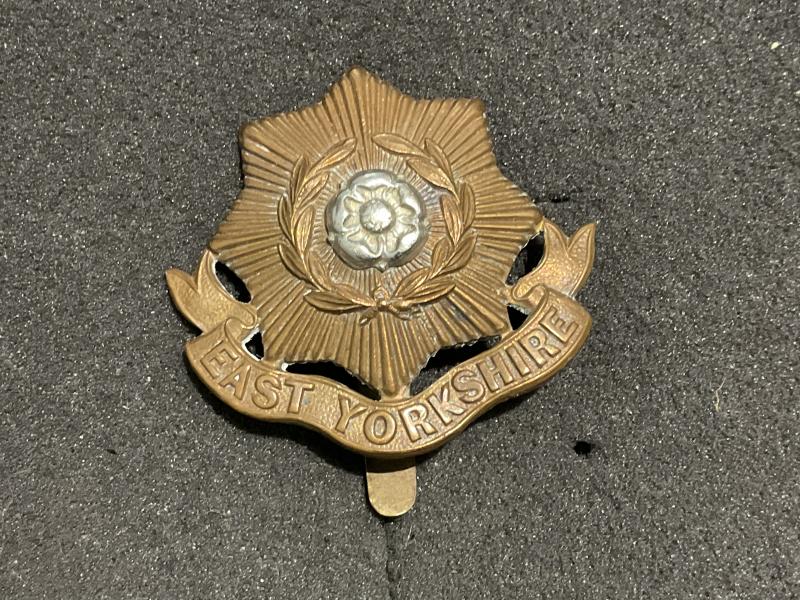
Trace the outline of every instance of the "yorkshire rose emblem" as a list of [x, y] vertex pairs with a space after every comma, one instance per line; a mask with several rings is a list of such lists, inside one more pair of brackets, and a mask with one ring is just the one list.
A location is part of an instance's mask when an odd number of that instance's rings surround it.
[[418, 193], [408, 183], [399, 180], [391, 173], [384, 171], [370, 171], [356, 176], [327, 207], [328, 240], [341, 259], [354, 268], [376, 267], [382, 271], [409, 261], [417, 251], [423, 247], [428, 233], [425, 205]]
[[[353, 68], [317, 105], [250, 123], [240, 133], [245, 186], [192, 276], [174, 269], [166, 273], [171, 296], [179, 311], [203, 331], [186, 344], [190, 365], [209, 388], [232, 408], [258, 419], [295, 422], [316, 429], [351, 450], [367, 455], [370, 499], [381, 514], [398, 515], [412, 506], [416, 492], [412, 457], [435, 449], [496, 403], [536, 388], [563, 367], [585, 343], [591, 320], [574, 297], [590, 273], [594, 255], [594, 225], [587, 225], [570, 238], [544, 217], [526, 194], [505, 178], [496, 165], [481, 101], [449, 99], [420, 100], [409, 97], [363, 70]], [[432, 355], [442, 348], [468, 344], [484, 338], [499, 339], [490, 349], [456, 366], [419, 394], [411, 395], [411, 383]], [[298, 363], [336, 363], [377, 393], [378, 401], [323, 375], [293, 372], [289, 366]], [[537, 267], [510, 286], [505, 282], [521, 248], [536, 235], [544, 235], [545, 254]], [[229, 295], [214, 274], [217, 261], [226, 264], [246, 285], [252, 299], [245, 304]], [[244, 344], [257, 333], [263, 341], [263, 357], [251, 354]], [[529, 316], [518, 328], [510, 325], [509, 305]]]

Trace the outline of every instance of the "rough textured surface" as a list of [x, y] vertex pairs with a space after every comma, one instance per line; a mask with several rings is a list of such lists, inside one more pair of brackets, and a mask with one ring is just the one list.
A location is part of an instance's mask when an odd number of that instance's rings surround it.
[[[0, 17], [2, 113], [2, 303], [0, 414], [0, 598], [625, 598], [791, 598], [800, 590], [800, 431], [798, 398], [800, 127], [799, 16], [796, 2], [682, 3], [623, 8], [614, 3], [427, 3], [252, 3], [236, 6], [114, 2], [47, 5], [5, 1]], [[240, 187], [235, 133], [243, 122], [314, 101], [349, 65], [359, 63], [416, 96], [478, 96], [486, 101], [501, 164], [508, 175], [541, 200], [544, 212], [569, 230], [593, 219], [599, 223], [597, 268], [581, 297], [596, 320], [593, 337], [569, 369], [534, 396], [495, 412], [420, 465], [418, 507], [403, 519], [385, 524], [365, 507], [360, 460], [301, 430], [245, 422], [205, 395], [180, 359], [182, 342], [192, 334], [169, 304], [162, 273], [171, 265], [191, 269]]]

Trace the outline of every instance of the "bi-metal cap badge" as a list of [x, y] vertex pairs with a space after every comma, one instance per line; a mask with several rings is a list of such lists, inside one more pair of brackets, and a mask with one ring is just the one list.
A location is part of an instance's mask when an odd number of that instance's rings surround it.
[[[569, 238], [542, 214], [525, 193], [505, 178], [496, 165], [481, 101], [462, 99], [419, 100], [405, 95], [362, 69], [352, 69], [316, 105], [247, 124], [240, 133], [244, 187], [192, 275], [174, 269], [166, 273], [170, 294], [179, 311], [203, 332], [185, 345], [188, 361], [201, 380], [231, 408], [257, 419], [295, 423], [317, 430], [348, 449], [366, 456], [368, 497], [380, 515], [397, 516], [412, 508], [417, 493], [414, 457], [438, 448], [492, 406], [538, 387], [569, 362], [586, 340], [592, 319], [574, 297], [589, 275], [594, 257], [594, 225], [586, 225]], [[492, 348], [456, 366], [418, 394], [411, 395], [411, 383], [432, 355], [442, 348], [463, 345], [489, 336], [500, 339]], [[511, 286], [506, 281], [517, 254], [532, 237], [544, 235], [545, 252], [538, 266]], [[362, 382], [361, 392], [323, 375], [291, 372], [293, 363], [334, 363]], [[246, 284], [252, 300], [242, 303], [228, 294], [214, 273], [217, 261], [224, 263]], [[256, 333], [263, 339], [263, 357], [254, 356], [245, 346]], [[508, 305], [528, 315], [516, 329], [509, 323]], [[375, 400], [362, 393], [372, 388]]]

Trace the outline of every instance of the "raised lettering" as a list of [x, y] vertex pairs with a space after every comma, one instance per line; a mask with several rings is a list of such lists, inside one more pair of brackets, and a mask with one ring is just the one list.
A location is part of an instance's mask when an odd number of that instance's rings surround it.
[[525, 359], [515, 344], [511, 344], [506, 350], [506, 352], [517, 371], [523, 376], [529, 375], [532, 372]]
[[502, 353], [496, 353], [497, 360], [496, 363], [492, 356], [487, 356], [480, 361], [477, 366], [482, 375], [487, 387], [492, 391], [496, 391], [505, 385], [513, 382], [514, 378], [506, 362]]
[[250, 365], [246, 364], [243, 364], [229, 374], [219, 382], [220, 387], [225, 388], [233, 388], [233, 394], [237, 400], [242, 400], [246, 384], [250, 369]]
[[460, 394], [457, 399], [465, 403], [472, 403], [480, 401], [486, 395], [486, 390], [484, 385], [478, 374], [470, 369], [466, 368], [460, 370], [453, 376], [452, 383], [453, 389]]
[[544, 366], [549, 359], [548, 356], [544, 356], [545, 353], [550, 356], [554, 356], [558, 354], [560, 350], [547, 342], [547, 334], [542, 330], [536, 329], [528, 337], [525, 344], [522, 345], [523, 348], [539, 367]]
[[349, 423], [352, 418], [368, 410], [355, 399], [349, 398], [345, 395], [339, 394], [340, 417], [336, 424], [335, 429], [341, 433], [345, 433], [346, 430]]
[[555, 307], [551, 307], [542, 319], [541, 325], [545, 328], [563, 343], [567, 343], [576, 329], [578, 328], [578, 324], [574, 322], [570, 323], [560, 317]]
[[240, 357], [230, 345], [227, 341], [223, 341], [211, 349], [200, 361], [203, 366], [210, 375], [215, 379], [219, 378], [224, 373], [224, 367], [237, 361]]
[[262, 374], [256, 379], [255, 386], [255, 390], [257, 393], [253, 395], [252, 400], [253, 404], [262, 409], [272, 409], [278, 404], [279, 398], [278, 392], [281, 390], [281, 380], [270, 374]]
[[302, 382], [286, 381], [285, 385], [291, 389], [291, 395], [287, 411], [294, 414], [298, 414], [300, 412], [301, 404], [304, 399], [305, 393], [308, 392], [313, 391], [315, 387], [314, 384]]
[[466, 412], [464, 408], [449, 401], [449, 388], [445, 386], [441, 390], [439, 398], [434, 394], [429, 394], [426, 398], [433, 409], [444, 425], [450, 424], [453, 420], [451, 415], [460, 415]]
[[420, 429], [425, 435], [430, 435], [436, 433], [435, 427], [425, 420], [428, 414], [427, 408], [421, 404], [415, 404], [400, 411], [401, 417], [409, 438], [413, 442], [417, 441], [421, 438]]
[[364, 421], [364, 431], [365, 435], [370, 442], [379, 445], [385, 445], [393, 439], [396, 429], [396, 423], [391, 413], [381, 408], [370, 413]]

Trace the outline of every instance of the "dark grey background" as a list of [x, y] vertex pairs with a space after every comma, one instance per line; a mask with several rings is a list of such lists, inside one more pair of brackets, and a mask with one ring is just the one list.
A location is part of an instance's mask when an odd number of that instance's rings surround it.
[[[2, 228], [0, 455], [0, 598], [793, 598], [800, 588], [800, 459], [798, 393], [800, 125], [800, 18], [796, 2], [567, 3], [554, 0], [541, 3], [274, 3], [170, 5], [160, 2], [57, 3], [3, 2], [0, 17]], [[419, 504], [406, 518], [385, 523], [365, 505], [361, 460], [312, 434], [290, 427], [251, 423], [225, 409], [195, 383], [182, 358], [182, 344], [194, 333], [170, 306], [163, 274], [170, 266], [191, 270], [241, 186], [235, 133], [248, 120], [309, 104], [352, 64], [361, 64], [414, 96], [465, 96], [485, 99], [501, 167], [569, 232], [590, 220], [598, 223], [596, 268], [581, 298], [596, 320], [588, 345], [565, 371], [535, 395], [493, 413], [419, 465]], [[577, 439], [593, 444], [587, 456], [572, 450]]]

